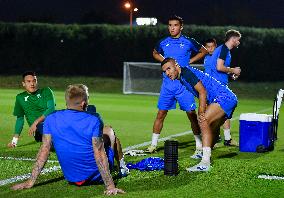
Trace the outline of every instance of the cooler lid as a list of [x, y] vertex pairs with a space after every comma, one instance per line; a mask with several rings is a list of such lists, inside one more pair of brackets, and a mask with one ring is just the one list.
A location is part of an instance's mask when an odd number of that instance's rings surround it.
[[272, 122], [273, 115], [272, 117], [272, 115], [264, 114], [248, 113], [242, 113], [240, 116], [240, 120], [251, 121], [267, 122]]

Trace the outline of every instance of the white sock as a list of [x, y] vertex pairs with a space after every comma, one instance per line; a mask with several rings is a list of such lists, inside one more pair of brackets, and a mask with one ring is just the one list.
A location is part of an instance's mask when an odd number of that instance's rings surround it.
[[18, 138], [17, 137], [13, 137], [12, 142], [12, 144], [16, 146], [18, 141]]
[[152, 146], [157, 146], [159, 136], [161, 135], [159, 134], [153, 133], [152, 136]]
[[194, 135], [195, 140], [196, 144], [196, 150], [202, 150], [202, 140], [201, 135]]
[[231, 138], [230, 129], [224, 129], [224, 139], [226, 140], [230, 140]]
[[125, 167], [126, 165], [124, 159], [125, 158], [123, 158], [119, 160], [120, 164], [120, 167]]
[[203, 162], [208, 163], [210, 164], [211, 152], [211, 147], [203, 147], [203, 155], [202, 160]]

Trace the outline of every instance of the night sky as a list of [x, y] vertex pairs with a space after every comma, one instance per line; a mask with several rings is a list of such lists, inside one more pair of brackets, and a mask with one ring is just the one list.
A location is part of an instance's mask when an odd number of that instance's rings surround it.
[[[243, 26], [266, 27], [284, 27], [284, 0], [275, 0], [271, 1], [263, 0], [197, 0], [174, 0], [170, 1], [164, 0], [136, 0], [132, 1], [139, 10], [133, 17], [156, 17], [160, 23], [166, 23], [169, 16], [175, 14], [182, 16], [186, 24], [209, 25], [230, 25]], [[68, 24], [73, 23], [79, 23], [83, 24], [92, 23], [100, 23], [125, 24], [129, 22], [129, 12], [122, 7], [125, 1], [115, 0], [105, 0], [101, 1], [95, 0], [0, 0], [0, 21], [7, 22], [31, 22], [64, 23]]]

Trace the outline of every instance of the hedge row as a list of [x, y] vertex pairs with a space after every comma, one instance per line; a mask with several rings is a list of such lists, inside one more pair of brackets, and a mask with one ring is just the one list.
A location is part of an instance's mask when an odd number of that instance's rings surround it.
[[[145, 27], [134, 27], [133, 32], [129, 32], [129, 26], [107, 25], [58, 25], [31, 23], [14, 24], [10, 23], [0, 23], [0, 74], [18, 74], [23, 71], [32, 69], [41, 74], [54, 75], [82, 75], [97, 76], [122, 77], [122, 66], [124, 61], [141, 61], [154, 62], [152, 55], [153, 48], [158, 40], [168, 35], [167, 26]], [[215, 37], [220, 45], [221, 44], [225, 33], [229, 28], [234, 28], [239, 30], [242, 34], [241, 44], [239, 48], [232, 51], [233, 60], [231, 65], [242, 66], [242, 76], [241, 80], [248, 81], [271, 81], [284, 79], [283, 59], [284, 29], [267, 29], [240, 27], [219, 27], [197, 26], [185, 26], [183, 33], [189, 37], [193, 37], [200, 42], [204, 42], [208, 38]]]

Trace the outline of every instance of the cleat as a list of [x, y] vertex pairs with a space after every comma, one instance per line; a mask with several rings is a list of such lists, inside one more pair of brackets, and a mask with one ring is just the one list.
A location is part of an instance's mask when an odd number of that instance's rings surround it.
[[224, 145], [227, 146], [239, 146], [239, 144], [235, 141], [231, 139], [229, 140], [224, 140]]
[[144, 151], [147, 153], [155, 153], [157, 149], [157, 147], [152, 145], [151, 145]]
[[219, 148], [223, 145], [220, 143], [216, 143], [213, 147], [213, 149]]
[[206, 172], [210, 171], [211, 168], [210, 163], [211, 162], [207, 163], [206, 163], [202, 161], [200, 163], [194, 166], [187, 168], [185, 169], [189, 172]]
[[200, 150], [196, 149], [198, 150], [195, 150], [194, 154], [190, 156], [190, 158], [195, 159], [201, 159], [203, 155], [202, 152], [204, 151]]
[[121, 167], [120, 166], [119, 174], [121, 177], [125, 177], [130, 173], [129, 169], [125, 166]]

